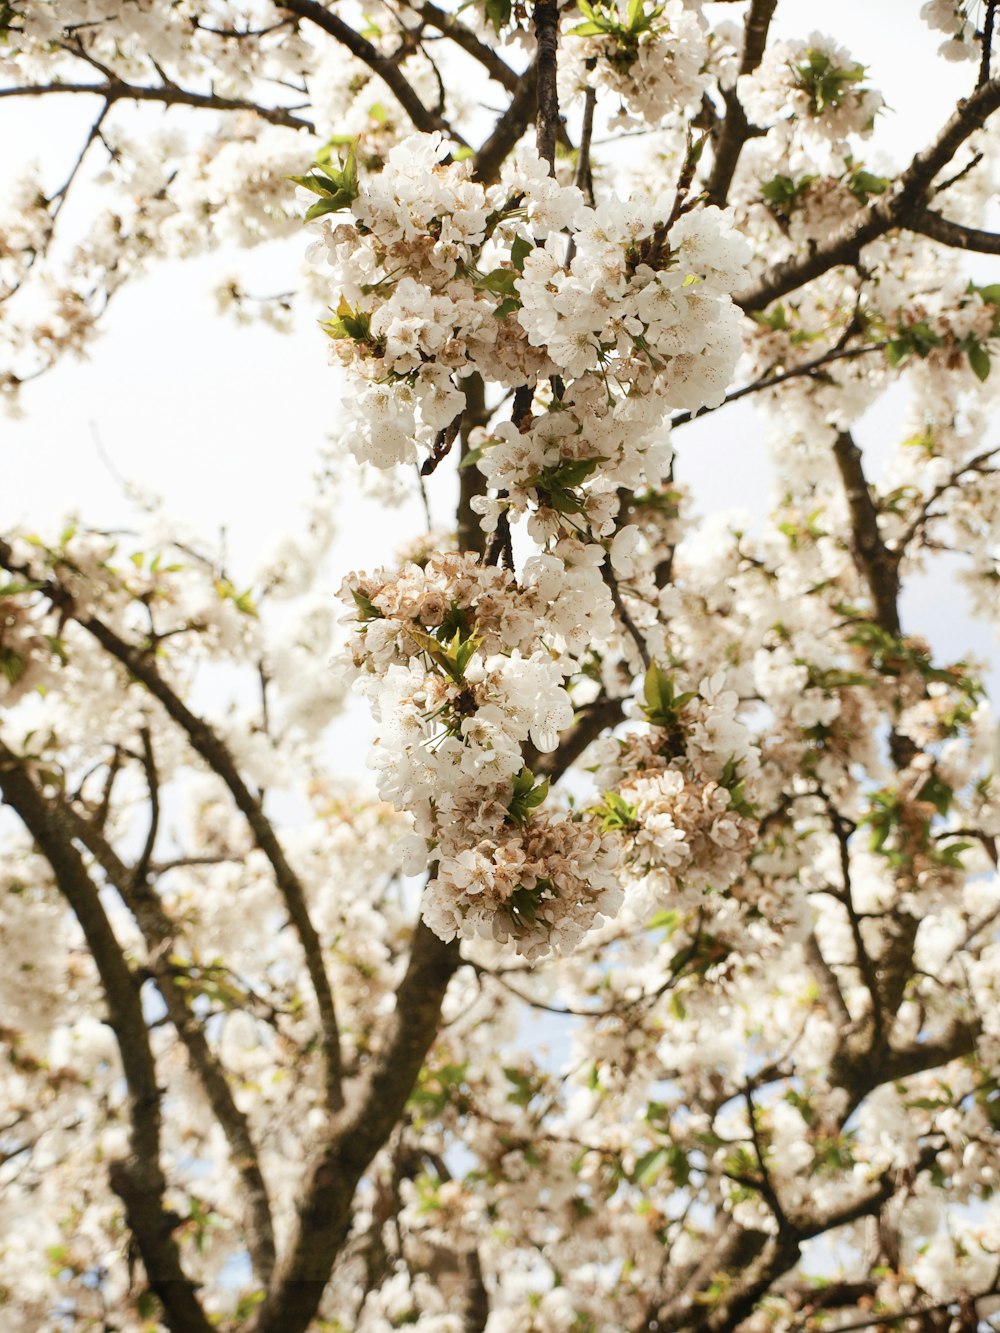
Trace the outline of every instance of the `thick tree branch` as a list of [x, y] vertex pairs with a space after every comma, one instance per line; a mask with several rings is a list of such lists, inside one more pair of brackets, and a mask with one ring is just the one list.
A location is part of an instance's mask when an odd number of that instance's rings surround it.
[[990, 76], [994, 30], [998, 0], [986, 0], [986, 9], [982, 37], [982, 51], [977, 83], [978, 88], [988, 82]]
[[461, 381], [466, 402], [460, 428], [459, 499], [457, 513], [457, 542], [459, 551], [473, 551], [482, 557], [486, 548], [486, 536], [480, 524], [480, 517], [472, 507], [472, 500], [485, 493], [485, 478], [476, 466], [467, 462], [471, 449], [470, 437], [474, 429], [488, 424], [490, 413], [485, 404], [485, 387], [482, 377], [476, 372]]
[[874, 608], [874, 620], [886, 632], [897, 639], [901, 633], [898, 606], [900, 586], [898, 557], [886, 547], [878, 528], [878, 512], [863, 471], [862, 452], [848, 432], [840, 432], [835, 442], [833, 453], [843, 483], [851, 520], [852, 544], [855, 557], [868, 585]]
[[483, 42], [466, 26], [430, 0], [424, 0], [417, 10], [424, 21], [435, 28], [483, 66], [494, 80], [510, 92], [515, 92], [522, 77], [503, 60], [494, 49]]
[[910, 229], [944, 245], [962, 250], [996, 255], [1000, 255], [1000, 235], [953, 222], [930, 210], [923, 210], [910, 225]]
[[[730, 187], [744, 144], [754, 134], [734, 88], [723, 91], [726, 113], [714, 144], [714, 160], [706, 191], [707, 202], [724, 208]], [[768, 31], [778, 0], [752, 0], [745, 24], [743, 48], [738, 74], [751, 74], [759, 65], [765, 49]]]
[[138, 986], [101, 903], [99, 893], [72, 841], [72, 828], [57, 805], [47, 800], [39, 791], [20, 758], [0, 740], [0, 792], [25, 825], [49, 863], [58, 886], [78, 920], [99, 973], [108, 1011], [108, 1022], [116, 1036], [126, 1083], [130, 1157], [109, 1163], [110, 1185], [123, 1201], [129, 1223], [138, 1243], [150, 1285], [162, 1303], [167, 1323], [174, 1333], [210, 1333], [211, 1326], [200, 1307], [193, 1282], [185, 1276], [173, 1232], [176, 1222], [164, 1206], [165, 1179], [160, 1164], [160, 1094]]
[[806, 938], [803, 947], [805, 958], [815, 979], [821, 997], [832, 1021], [840, 1024], [843, 1031], [852, 1025], [852, 1018], [835, 973], [823, 954], [814, 930]]
[[251, 1333], [304, 1333], [315, 1313], [338, 1253], [348, 1234], [352, 1219], [351, 1204], [358, 1181], [396, 1124], [439, 1027], [440, 1009], [449, 982], [460, 961], [457, 940], [445, 944], [420, 921], [415, 928], [407, 971], [396, 993], [395, 1007], [381, 1051], [362, 1080], [351, 1088], [348, 1104], [332, 1124], [329, 1135], [314, 1156], [301, 1192], [302, 1199], [288, 1251], [277, 1267], [270, 1289], [250, 1326]]
[[236, 1104], [223, 1069], [210, 1048], [201, 1025], [190, 1009], [188, 997], [177, 981], [170, 959], [176, 952], [176, 929], [145, 877], [141, 864], [131, 871], [99, 831], [69, 805], [63, 805], [63, 813], [77, 838], [88, 850], [134, 916], [146, 943], [149, 966], [170, 1020], [187, 1050], [191, 1066], [227, 1139], [247, 1200], [247, 1244], [258, 1280], [266, 1285], [275, 1263], [275, 1245], [269, 1199], [248, 1120]]
[[612, 727], [623, 720], [624, 699], [612, 699], [602, 696], [590, 704], [584, 705], [577, 714], [573, 726], [562, 736], [558, 749], [550, 754], [538, 755], [534, 753], [525, 755], [525, 762], [530, 769], [540, 776], [545, 776], [554, 782], [566, 772], [592, 741], [608, 728]]
[[[129, 643], [101, 621], [75, 608], [72, 597], [57, 581], [49, 580], [41, 591], [99, 642], [106, 651], [144, 685], [186, 735], [192, 747], [224, 783], [269, 862], [301, 944], [319, 1010], [328, 1109], [335, 1112], [343, 1107], [340, 1042], [332, 991], [324, 963], [321, 944], [310, 916], [303, 886], [290, 864], [259, 799], [247, 787], [226, 745], [206, 722], [192, 713], [160, 673], [152, 654]], [[26, 573], [13, 562], [11, 547], [0, 538], [0, 565], [20, 575]]]
[[425, 107], [396, 62], [386, 56], [342, 19], [315, 0], [281, 0], [278, 7], [282, 10], [308, 20], [334, 38], [359, 59], [388, 86], [407, 114], [417, 130], [427, 133], [440, 130], [452, 142], [464, 146], [466, 141], [456, 132], [442, 115]]
[[534, 26], [537, 46], [536, 69], [537, 133], [538, 156], [548, 163], [550, 176], [555, 176], [555, 156], [559, 117], [559, 108], [557, 88], [557, 64], [559, 9], [558, 0], [536, 0], [534, 7]]
[[520, 83], [507, 108], [477, 152], [474, 159], [474, 177], [485, 185], [492, 184], [498, 177], [503, 163], [524, 132], [535, 113], [536, 97], [537, 63], [533, 63], [521, 76]]
[[958, 149], [972, 134], [983, 127], [990, 116], [1000, 105], [1000, 79], [991, 79], [961, 102], [937, 138], [928, 148], [917, 154], [885, 194], [875, 199], [827, 239], [817, 242], [807, 254], [784, 261], [767, 270], [756, 285], [733, 297], [737, 304], [747, 313], [765, 308], [770, 303], [835, 267], [855, 263], [863, 247], [892, 229], [910, 226], [925, 210], [923, 205], [936, 175], [951, 161]]
[[[894, 638], [900, 638], [902, 634], [899, 612], [900, 577], [899, 572], [900, 551], [890, 551], [879, 533], [877, 508], [863, 471], [862, 452], [848, 432], [840, 432], [836, 439], [833, 452], [844, 487], [849, 510], [853, 553], [859, 569], [868, 585], [874, 609], [874, 619], [881, 629]], [[916, 751], [913, 742], [893, 729], [889, 738], [890, 753], [897, 768], [906, 767]]]

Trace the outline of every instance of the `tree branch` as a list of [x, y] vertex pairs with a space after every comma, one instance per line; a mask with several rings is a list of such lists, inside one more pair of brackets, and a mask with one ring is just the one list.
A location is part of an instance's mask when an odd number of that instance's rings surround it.
[[832, 1021], [840, 1023], [843, 1030], [849, 1028], [853, 1021], [835, 973], [823, 954], [816, 936], [815, 931], [811, 931], [804, 942], [803, 947], [805, 958], [813, 973], [822, 999]]
[[610, 590], [615, 609], [624, 627], [634, 642], [644, 667], [648, 670], [651, 664], [651, 658], [644, 638], [633, 620], [624, 603], [616, 578], [610, 567], [610, 555], [601, 566], [602, 578]]
[[486, 548], [486, 536], [480, 524], [480, 517], [472, 507], [472, 500], [485, 493], [485, 478], [476, 466], [466, 462], [471, 450], [470, 437], [473, 430], [486, 425], [490, 415], [485, 402], [485, 387], [482, 377], [476, 372], [461, 381], [466, 403], [462, 418], [460, 432], [459, 496], [457, 512], [457, 543], [459, 551], [473, 551], [482, 557]]
[[844, 907], [849, 922], [855, 954], [855, 961], [870, 1002], [872, 1029], [872, 1049], [881, 1050], [885, 1039], [885, 1024], [875, 969], [865, 947], [860, 925], [860, 921], [853, 899], [849, 841], [853, 828], [827, 796], [823, 795], [832, 831], [837, 841], [841, 878], [841, 891], [835, 895]]
[[313, 123], [281, 107], [266, 108], [244, 99], [223, 97], [216, 94], [203, 94], [185, 90], [175, 85], [152, 87], [130, 84], [123, 81], [110, 80], [103, 83], [80, 83], [58, 82], [42, 85], [25, 85], [0, 89], [0, 98], [13, 97], [36, 97], [54, 94], [90, 94], [101, 98], [109, 105], [119, 101], [149, 101], [170, 105], [181, 105], [226, 111], [249, 111], [271, 124], [315, 132]]
[[795, 378], [810, 376], [827, 365], [840, 361], [854, 360], [885, 349], [886, 343], [880, 342], [852, 348], [836, 347], [802, 364], [777, 373], [767, 372], [756, 380], [728, 393], [718, 407], [704, 407], [697, 410], [680, 412], [670, 418], [670, 425], [672, 429], [698, 419], [751, 394], [775, 387]]
[[898, 606], [900, 586], [898, 557], [885, 546], [878, 528], [878, 513], [863, 471], [861, 451], [848, 432], [840, 432], [835, 442], [833, 452], [843, 484], [850, 514], [853, 552], [869, 587], [874, 609], [874, 619], [885, 632], [898, 639], [901, 634]]
[[177, 1222], [164, 1206], [165, 1179], [160, 1163], [160, 1094], [138, 987], [101, 903], [99, 894], [72, 842], [72, 830], [58, 806], [45, 799], [28, 774], [20, 758], [0, 740], [0, 790], [7, 804], [16, 812], [50, 864], [58, 886], [78, 920], [98, 970], [108, 1010], [108, 1020], [119, 1047], [126, 1084], [130, 1157], [109, 1162], [110, 1185], [124, 1202], [128, 1223], [136, 1237], [150, 1285], [163, 1304], [167, 1323], [175, 1333], [211, 1333], [212, 1327], [200, 1307], [193, 1282], [184, 1273], [173, 1232]]
[[[277, 885], [299, 937], [319, 1010], [327, 1102], [331, 1112], [343, 1108], [342, 1071], [339, 1035], [331, 987], [323, 959], [321, 944], [310, 916], [303, 885], [291, 866], [259, 799], [249, 791], [227, 747], [208, 724], [192, 713], [160, 673], [153, 655], [130, 644], [100, 620], [76, 609], [72, 597], [60, 583], [50, 579], [40, 590], [90, 634], [156, 698], [187, 737], [192, 747], [225, 784], [272, 868]], [[13, 561], [11, 547], [0, 538], [0, 565], [18, 574], [25, 574]]]
[[417, 10], [424, 21], [434, 27], [482, 65], [494, 80], [512, 93], [517, 90], [521, 77], [489, 46], [484, 43], [466, 26], [430, 0], [424, 0]]
[[328, 1137], [314, 1157], [301, 1191], [301, 1202], [288, 1252], [279, 1264], [268, 1292], [250, 1326], [249, 1333], [304, 1333], [317, 1308], [338, 1253], [350, 1231], [352, 1198], [359, 1180], [397, 1122], [438, 1029], [441, 1005], [449, 982], [460, 961], [458, 942], [442, 942], [420, 921], [415, 928], [407, 971], [395, 995], [396, 1002], [382, 1049], [365, 1077], [351, 1089], [349, 1104], [333, 1123]]
[[988, 82], [990, 75], [993, 34], [998, 0], [986, 0], [986, 10], [982, 38], [982, 50], [977, 82], [977, 88]]
[[376, 47], [352, 28], [342, 19], [315, 0], [276, 0], [280, 9], [308, 20], [334, 38], [372, 70], [389, 88], [398, 100], [417, 130], [427, 133], [439, 131], [456, 144], [467, 147], [466, 142], [451, 126], [443, 116], [425, 107], [397, 64], [390, 58], [381, 54]]
[[1000, 254], [1000, 235], [953, 222], [930, 210], [923, 210], [910, 225], [911, 230], [947, 246], [963, 250], [996, 255]]
[[[715, 143], [713, 165], [706, 189], [707, 202], [724, 208], [743, 147], [753, 132], [734, 87], [723, 92], [726, 114]], [[743, 75], [752, 73], [759, 65], [765, 49], [769, 27], [778, 0], [752, 0], [745, 24], [743, 48], [738, 74]]]
[[1000, 105], [1000, 79], [993, 79], [982, 85], [967, 99], [962, 100], [937, 138], [928, 148], [917, 154], [885, 194], [876, 198], [826, 240], [818, 242], [806, 255], [793, 257], [768, 269], [754, 286], [735, 296], [734, 301], [747, 313], [765, 308], [768, 304], [837, 266], [855, 263], [863, 247], [894, 228], [910, 226], [924, 211], [923, 204], [935, 177], [952, 159], [960, 146], [974, 133], [983, 127], [989, 117]]
[[534, 25], [537, 47], [536, 63], [537, 145], [539, 157], [548, 163], [550, 176], [555, 176], [555, 155], [559, 116], [557, 85], [557, 64], [559, 9], [558, 0], [534, 0]]
[[486, 185], [493, 183], [497, 178], [503, 163], [524, 132], [535, 113], [536, 95], [537, 63], [533, 63], [521, 76], [520, 83], [505, 112], [496, 123], [491, 133], [480, 147], [474, 158], [474, 178]]
[[590, 207], [594, 206], [595, 201], [591, 163], [591, 151], [594, 116], [596, 105], [596, 89], [589, 85], [586, 90], [577, 165], [574, 175], [574, 183], [581, 191]]
[[263, 1285], [269, 1280], [275, 1263], [275, 1244], [269, 1199], [247, 1117], [238, 1108], [222, 1067], [209, 1046], [203, 1030], [192, 1011], [185, 991], [177, 984], [170, 959], [176, 952], [177, 930], [141, 871], [141, 863], [131, 872], [102, 834], [71, 806], [65, 805], [62, 810], [77, 839], [88, 849], [134, 917], [146, 943], [150, 969], [171, 1021], [188, 1053], [191, 1066], [230, 1145], [233, 1164], [240, 1177], [247, 1199], [247, 1243], [256, 1276]]

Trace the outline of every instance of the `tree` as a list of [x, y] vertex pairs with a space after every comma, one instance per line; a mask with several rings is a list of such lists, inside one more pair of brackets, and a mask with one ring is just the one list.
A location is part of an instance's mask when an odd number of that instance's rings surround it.
[[[1000, 89], [991, 52], [996, 6], [931, 0], [920, 13], [969, 64], [969, 91], [908, 163], [890, 170], [861, 156], [882, 102], [861, 64], [827, 36], [775, 37], [775, 0], [469, 4], [451, 13], [426, 0], [355, 11], [307, 0], [239, 5], [227, 0], [0, 2], [5, 99], [74, 98], [92, 115], [78, 158], [59, 189], [28, 181], [0, 235], [9, 391], [87, 345], [112, 295], [159, 256], [313, 228], [306, 300], [322, 300], [349, 407], [340, 452], [458, 497], [454, 530], [418, 538], [387, 568], [328, 581], [330, 485], [320, 485], [311, 523], [251, 587], [209, 552], [150, 531], [0, 538], [0, 938], [4, 940], [0, 1288], [10, 1329], [511, 1331], [921, 1329], [986, 1328], [1000, 1290], [996, 1189], [1000, 1111], [1000, 794], [994, 720], [974, 663], [937, 658], [900, 618], [906, 582], [929, 561], [956, 560], [977, 616], [995, 623], [1000, 566], [996, 404], [1000, 285], [971, 275], [969, 253], [1000, 254], [990, 223]], [[753, 531], [699, 526], [671, 442], [694, 421], [751, 395], [767, 417], [780, 486], [775, 511]], [[373, 710], [377, 798], [333, 771], [326, 729], [352, 679]], [[56, 223], [96, 156], [108, 205], [69, 248]], [[882, 395], [901, 416], [879, 485], [854, 426]]]

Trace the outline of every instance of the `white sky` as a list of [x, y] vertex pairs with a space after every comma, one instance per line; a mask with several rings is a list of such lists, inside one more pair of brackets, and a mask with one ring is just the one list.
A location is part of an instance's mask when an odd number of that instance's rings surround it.
[[[89, 361], [67, 362], [23, 391], [24, 420], [0, 420], [0, 526], [18, 522], [48, 529], [72, 509], [94, 525], [127, 526], [130, 510], [118, 480], [99, 455], [97, 438], [118, 472], [162, 496], [167, 512], [211, 540], [223, 529], [233, 574], [247, 576], [274, 539], [299, 523], [318, 449], [339, 411], [339, 376], [326, 363], [326, 340], [313, 322], [323, 310], [303, 312], [296, 335], [282, 336], [261, 325], [243, 329], [216, 317], [211, 290], [228, 272], [239, 272], [252, 292], [281, 291], [293, 286], [307, 239], [303, 237], [252, 252], [165, 263], [115, 298]], [[779, 0], [775, 27], [783, 35], [806, 36], [819, 22], [869, 66], [869, 77], [894, 110], [879, 121], [875, 145], [903, 163], [932, 137], [957, 101], [974, 84], [974, 67], [935, 60], [938, 37], [917, 20], [918, 0], [844, 0], [820, 7], [811, 0]], [[750, 408], [736, 407], [678, 433], [679, 475], [692, 484], [701, 513], [734, 506], [766, 510], [769, 488], [763, 421]], [[90, 104], [70, 97], [28, 103], [0, 102], [0, 142], [20, 146], [0, 163], [0, 181], [31, 156], [46, 165], [56, 183], [63, 178], [87, 129]], [[905, 604], [907, 627], [927, 634], [950, 659], [969, 649], [985, 657], [992, 644], [967, 618], [942, 574], [914, 588]], [[337, 551], [337, 570], [370, 566], [387, 558], [401, 538], [424, 527], [417, 507], [384, 515], [348, 496]], [[871, 412], [859, 431], [862, 442], [898, 435], [897, 405], [888, 401]], [[1000, 265], [993, 261], [992, 281], [1000, 280]], [[73, 224], [70, 207], [59, 223]], [[165, 114], [145, 107], [140, 114]]]

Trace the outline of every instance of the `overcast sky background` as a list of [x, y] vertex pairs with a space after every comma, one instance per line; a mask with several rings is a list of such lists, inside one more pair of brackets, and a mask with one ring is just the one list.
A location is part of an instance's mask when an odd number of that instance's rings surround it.
[[[339, 374], [327, 365], [325, 339], [315, 324], [325, 311], [300, 311], [295, 335], [281, 336], [263, 325], [244, 328], [216, 316], [212, 290], [224, 275], [238, 271], [250, 292], [283, 291], [294, 285], [308, 237], [247, 251], [158, 264], [149, 277], [127, 287], [115, 298], [88, 361], [64, 363], [23, 391], [23, 420], [0, 419], [0, 527], [20, 523], [47, 530], [71, 510], [96, 526], [128, 526], [131, 511], [117, 473], [162, 496], [166, 511], [211, 542], [224, 528], [230, 568], [246, 578], [275, 539], [299, 525], [319, 447], [339, 413]], [[939, 39], [918, 20], [919, 0], [844, 0], [820, 7], [811, 0], [779, 0], [775, 27], [782, 35], [807, 36], [817, 25], [831, 32], [863, 62], [893, 111], [880, 118], [868, 159], [881, 149], [903, 164], [936, 133], [956, 102], [975, 82], [974, 66], [947, 64], [934, 56]], [[692, 485], [701, 514], [736, 507], [764, 513], [771, 494], [763, 418], [742, 403], [677, 434], [678, 476]], [[31, 157], [48, 166], [55, 183], [64, 178], [89, 125], [90, 99], [61, 98], [0, 102], [1, 186]], [[906, 629], [926, 634], [949, 661], [971, 649], [980, 658], [996, 656], [990, 636], [969, 621], [963, 598], [954, 596], [944, 570], [912, 587], [904, 605]], [[387, 515], [350, 497], [342, 513], [335, 565], [338, 574], [385, 561], [402, 538], [425, 527], [417, 505]], [[899, 438], [899, 400], [889, 398], [869, 413], [857, 433], [868, 447]], [[86, 191], [59, 221], [71, 232], [74, 212], [88, 203]], [[1000, 262], [987, 260], [989, 280], [1000, 281]], [[164, 111], [143, 107], [138, 116], [160, 116]], [[436, 517], [447, 525], [447, 506], [439, 504]]]

